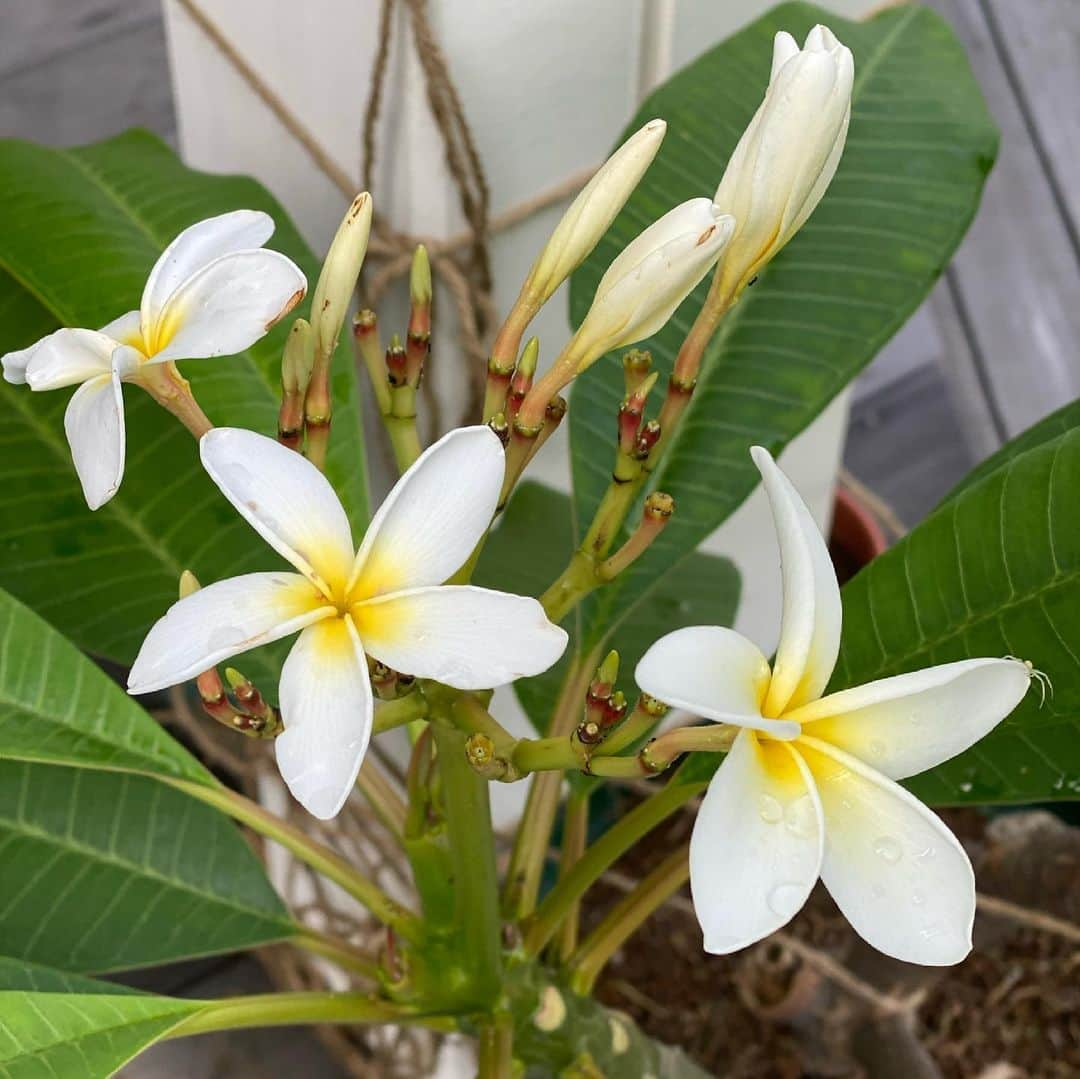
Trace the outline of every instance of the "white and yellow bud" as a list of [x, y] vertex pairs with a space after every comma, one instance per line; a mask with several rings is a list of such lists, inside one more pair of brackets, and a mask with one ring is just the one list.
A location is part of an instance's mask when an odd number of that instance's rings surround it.
[[736, 228], [734, 218], [718, 210], [709, 198], [696, 198], [680, 204], [639, 234], [613, 261], [599, 283], [592, 304], [567, 351], [577, 358], [579, 371], [607, 352], [641, 340], [658, 331], [717, 261]]
[[770, 82], [764, 98], [731, 157], [714, 199], [718, 209], [735, 217], [737, 228], [720, 266], [727, 294], [736, 294], [786, 244], [814, 210], [832, 179], [844, 147], [850, 116], [854, 69], [852, 54], [825, 26], [817, 25], [810, 32], [801, 51], [791, 34], [780, 32], [776, 35]]
[[366, 191], [356, 195], [335, 235], [323, 265], [312, 300], [311, 321], [314, 330], [316, 361], [324, 363], [335, 348], [367, 250], [372, 218], [372, 198]]
[[545, 303], [559, 286], [584, 260], [603, 236], [656, 156], [666, 131], [666, 121], [654, 118], [623, 143], [595, 174], [567, 210], [531, 269], [522, 292], [536, 309]]

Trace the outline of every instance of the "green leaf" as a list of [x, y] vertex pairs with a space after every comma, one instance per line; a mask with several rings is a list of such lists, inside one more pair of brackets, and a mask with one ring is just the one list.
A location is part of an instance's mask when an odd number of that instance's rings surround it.
[[249, 845], [228, 818], [160, 782], [141, 776], [0, 760], [0, 844], [5, 885], [0, 901], [0, 954], [78, 972], [120, 969], [251, 947], [290, 936], [293, 926]]
[[[129, 664], [148, 628], [175, 599], [179, 573], [189, 567], [205, 582], [253, 570], [274, 568], [278, 559], [214, 488], [199, 465], [197, 448], [190, 434], [137, 387], [124, 387], [128, 452], [125, 478], [117, 496], [94, 514], [85, 507], [61, 424], [70, 392], [31, 393], [27, 387], [0, 384], [5, 420], [0, 438], [0, 543], [0, 584], [51, 621], [86, 651]], [[4, 178], [4, 197], [0, 201], [0, 353], [26, 346], [60, 326], [96, 327], [137, 306], [149, 269], [176, 233], [198, 220], [240, 207], [265, 210], [278, 224], [270, 245], [296, 259], [313, 286], [318, 266], [279, 204], [251, 179], [208, 175], [186, 169], [168, 147], [147, 132], [131, 132], [98, 144], [69, 150], [47, 148], [16, 140], [0, 140], [0, 173]], [[241, 356], [180, 364], [212, 422], [275, 433], [282, 346], [287, 320]], [[368, 518], [365, 471], [354, 366], [344, 345], [337, 358], [334, 385], [336, 407], [328, 470], [358, 532]], [[252, 676], [270, 669], [265, 664], [247, 662]]]
[[[485, 547], [475, 578], [477, 584], [527, 595], [539, 595], [560, 574], [573, 550], [570, 497], [538, 483], [526, 482], [516, 491], [500, 524]], [[672, 575], [610, 633], [607, 646], [618, 649], [621, 660], [621, 683], [632, 698], [632, 672], [647, 648], [660, 636], [684, 625], [704, 622], [731, 624], [737, 610], [740, 586], [737, 568], [726, 559], [694, 552], [680, 573]], [[545, 731], [569, 661], [572, 645], [559, 663], [541, 675], [514, 683], [520, 702], [538, 731]], [[572, 613], [565, 624], [569, 631], [574, 629]]]
[[203, 1003], [143, 994], [117, 993], [113, 995], [85, 993], [0, 992], [0, 1074], [6, 1079], [106, 1079], [137, 1054], [173, 1030], [181, 1021], [203, 1008]]
[[107, 676], [47, 623], [0, 589], [0, 758], [163, 775], [216, 786], [214, 777]]
[[0, 956], [0, 991], [30, 991], [40, 993], [70, 993], [115, 995], [139, 993], [134, 988], [116, 983], [91, 978], [62, 971], [55, 968], [6, 956]]
[[[855, 54], [854, 102], [846, 150], [829, 191], [804, 228], [744, 295], [708, 349], [696, 393], [653, 483], [674, 496], [679, 509], [664, 534], [592, 611], [587, 637], [591, 639], [670, 572], [684, 572], [682, 560], [748, 496], [759, 479], [746, 451], [755, 442], [779, 452], [870, 360], [924, 298], [965, 232], [996, 151], [997, 135], [961, 46], [945, 22], [926, 8], [907, 4], [888, 8], [864, 22], [851, 22], [807, 3], [782, 4], [684, 69], [645, 101], [627, 131], [658, 115], [668, 120], [669, 133], [655, 162], [610, 231], [571, 280], [571, 315], [580, 323], [604, 268], [635, 234], [673, 205], [691, 197], [713, 194], [737, 140], [761, 100], [768, 81], [774, 32], [785, 28], [801, 39], [816, 22], [826, 22]], [[575, 383], [570, 411], [575, 520], [589, 522], [610, 476], [613, 424], [623, 387], [616, 357], [602, 359]], [[708, 288], [706, 281], [650, 342], [663, 382]]]
[[[1080, 409], [1071, 408], [1022, 436], [996, 458], [998, 466], [966, 486], [888, 552], [879, 557], [843, 588], [843, 633], [841, 653], [830, 691], [935, 664], [972, 657], [1013, 655], [1028, 660], [1049, 676], [1054, 689], [1044, 697], [1036, 682], [1013, 714], [970, 750], [908, 783], [925, 801], [936, 804], [1039, 801], [1080, 796], [1080, 501]], [[1040, 436], [1066, 423], [1066, 432], [1043, 440]]]

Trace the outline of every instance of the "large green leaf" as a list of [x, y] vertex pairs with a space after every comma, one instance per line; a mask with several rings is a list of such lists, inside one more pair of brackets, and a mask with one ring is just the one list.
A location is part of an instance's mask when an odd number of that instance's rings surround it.
[[[146, 629], [175, 598], [178, 575], [188, 567], [206, 581], [246, 571], [274, 568], [277, 559], [205, 478], [192, 436], [136, 387], [125, 387], [128, 452], [126, 475], [118, 496], [94, 514], [86, 508], [72, 467], [61, 421], [69, 392], [31, 393], [28, 388], [0, 384], [5, 420], [0, 437], [0, 543], [0, 584], [46, 617], [84, 649], [120, 662], [130, 662]], [[61, 325], [96, 327], [137, 306], [148, 271], [168, 241], [194, 221], [236, 208], [263, 209], [279, 225], [270, 245], [292, 256], [313, 281], [318, 266], [279, 205], [252, 179], [206, 175], [185, 168], [167, 146], [146, 132], [132, 132], [104, 142], [71, 150], [51, 149], [15, 140], [0, 140], [0, 174], [5, 178], [0, 206], [0, 353], [25, 346]], [[282, 324], [245, 354], [181, 364], [211, 421], [273, 434], [276, 423], [281, 346], [288, 327]], [[337, 407], [328, 469], [357, 529], [367, 520], [367, 496], [354, 367], [343, 349], [337, 358], [334, 386]]]
[[94, 993], [0, 992], [0, 1075], [7, 1079], [105, 1079], [145, 1048], [170, 1032], [184, 1019], [198, 1012], [204, 1005], [199, 1002], [142, 994], [117, 993], [112, 995]]
[[[913, 790], [930, 803], [1037, 801], [1080, 796], [1080, 429], [1080, 410], [1071, 410], [1067, 431], [1013, 455], [1002, 453], [997, 467], [961, 490], [893, 548], [875, 560], [843, 589], [844, 626], [841, 653], [830, 689], [837, 689], [934, 664], [970, 657], [1013, 655], [1030, 661], [1049, 676], [1054, 691], [1045, 695], [1036, 683], [1013, 714], [971, 750], [909, 782]], [[1029, 432], [1016, 441], [1028, 446], [1034, 437]]]
[[0, 901], [0, 954], [71, 971], [113, 970], [250, 947], [292, 935], [292, 923], [242, 834], [226, 817], [157, 781], [142, 776], [0, 760], [0, 863], [5, 884]]
[[[541, 484], [526, 482], [520, 486], [485, 549], [474, 580], [479, 584], [527, 595], [539, 595], [559, 574], [573, 551], [570, 497]], [[729, 560], [694, 552], [683, 572], [666, 580], [609, 635], [608, 644], [620, 652], [623, 684], [630, 690], [634, 668], [646, 649], [661, 635], [694, 622], [731, 623], [738, 605], [740, 582], [737, 569]], [[572, 649], [558, 663], [542, 675], [514, 683], [520, 702], [538, 731], [546, 731]], [[566, 620], [568, 631], [578, 632], [573, 613]]]
[[0, 589], [0, 758], [156, 774], [216, 785], [212, 775], [169, 735], [127, 694], [46, 622]]
[[0, 956], [0, 991], [30, 991], [40, 993], [71, 993], [118, 995], [140, 992], [132, 987], [62, 971], [55, 968], [6, 956]]
[[[849, 22], [811, 4], [782, 4], [683, 70], [646, 100], [628, 130], [657, 115], [667, 118], [670, 133], [652, 167], [606, 236], [571, 281], [571, 315], [580, 322], [605, 266], [640, 229], [680, 200], [713, 193], [737, 139], [758, 105], [768, 81], [774, 32], [783, 27], [800, 39], [818, 21], [827, 23], [854, 52], [856, 71], [853, 111], [846, 151], [828, 193], [803, 230], [761, 275], [726, 319], [707, 353], [696, 393], [655, 479], [655, 486], [676, 496], [679, 511], [663, 535], [625, 577], [608, 589], [590, 614], [588, 636], [593, 637], [680, 564], [749, 494], [759, 479], [746, 450], [755, 442], [779, 452], [862, 369], [927, 294], [970, 221], [996, 150], [997, 135], [959, 42], [939, 16], [917, 5], [892, 6], [864, 22]], [[570, 412], [576, 521], [588, 523], [609, 477], [614, 419], [622, 390], [617, 362], [611, 356], [596, 363], [574, 386]], [[704, 296], [705, 282], [660, 332], [648, 342], [664, 379]]]

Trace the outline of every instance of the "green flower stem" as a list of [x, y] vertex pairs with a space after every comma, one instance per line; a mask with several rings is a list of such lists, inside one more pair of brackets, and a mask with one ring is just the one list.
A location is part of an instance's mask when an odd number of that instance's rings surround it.
[[455, 1021], [447, 1015], [427, 1015], [419, 1010], [357, 993], [307, 992], [291, 992], [228, 998], [208, 1003], [165, 1035], [169, 1039], [225, 1030], [300, 1024], [355, 1024], [412, 1023], [447, 1032], [457, 1029]]
[[357, 777], [356, 784], [378, 819], [399, 842], [403, 835], [407, 810], [406, 804], [388, 778], [371, 757], [367, 757], [363, 763]]
[[391, 392], [391, 408], [389, 413], [383, 416], [384, 425], [388, 433], [399, 472], [403, 473], [416, 461], [422, 451], [416, 424], [416, 390], [413, 386], [404, 385], [394, 387]]
[[[504, 887], [503, 911], [512, 920], [519, 920], [532, 912], [535, 906], [558, 805], [562, 781], [560, 771], [539, 772], [533, 779], [512, 853]], [[567, 740], [583, 713], [585, 693], [599, 660], [599, 648], [588, 655], [575, 659], [569, 666], [550, 726], [552, 737]]]
[[[564, 817], [562, 854], [559, 877], [563, 879], [582, 856], [587, 844], [589, 809], [589, 794], [584, 792], [574, 792], [568, 799]], [[574, 953], [578, 944], [580, 903], [580, 896], [568, 910], [557, 939], [558, 957], [565, 962]]]
[[510, 756], [517, 740], [496, 720], [490, 714], [478, 698], [472, 694], [463, 694], [455, 700], [450, 712], [450, 718], [456, 727], [467, 734], [483, 734], [490, 740], [498, 756]]
[[689, 879], [689, 844], [685, 843], [672, 852], [643, 880], [614, 907], [584, 942], [569, 963], [571, 988], [578, 994], [585, 996], [590, 994], [597, 977], [611, 957], [639, 927]]
[[460, 952], [469, 965], [472, 997], [478, 1005], [490, 1005], [498, 996], [502, 983], [501, 923], [498, 905], [498, 881], [495, 860], [495, 843], [491, 822], [487, 782], [474, 772], [466, 757], [464, 734], [439, 717], [430, 726], [437, 750], [436, 763], [442, 783], [446, 828], [455, 883], [456, 923], [461, 929]]
[[512, 1058], [513, 1038], [512, 1016], [508, 1013], [500, 1011], [487, 1023], [480, 1030], [478, 1041], [478, 1068], [477, 1079], [510, 1079], [513, 1074], [513, 1062]]
[[633, 809], [586, 850], [582, 857], [546, 897], [527, 924], [524, 944], [527, 952], [535, 956], [544, 948], [572, 906], [599, 877], [639, 840], [674, 812], [706, 788], [706, 781], [680, 783], [674, 781]]
[[373, 734], [377, 734], [427, 717], [429, 710], [428, 701], [418, 689], [405, 696], [392, 700], [378, 703], [375, 708]]
[[331, 960], [343, 968], [378, 982], [380, 977], [380, 966], [376, 961], [345, 941], [327, 934], [322, 933], [305, 926], [299, 926], [291, 941], [294, 945], [312, 953]]
[[163, 778], [163, 782], [227, 814], [260, 834], [280, 844], [320, 874], [333, 881], [364, 905], [377, 918], [407, 940], [418, 940], [421, 925], [413, 913], [391, 899], [379, 888], [360, 874], [344, 859], [334, 851], [297, 828], [272, 814], [248, 798], [222, 787], [213, 787], [186, 780]]

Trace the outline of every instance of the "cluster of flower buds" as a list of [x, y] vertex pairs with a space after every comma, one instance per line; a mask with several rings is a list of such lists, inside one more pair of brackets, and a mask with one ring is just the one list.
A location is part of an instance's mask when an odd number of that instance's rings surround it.
[[[225, 726], [251, 737], [272, 739], [281, 733], [283, 727], [279, 711], [268, 703], [254, 684], [234, 668], [226, 668], [226, 676], [232, 695], [228, 694], [216, 667], [212, 667], [197, 676], [195, 682], [204, 710], [209, 716]], [[181, 576], [179, 587], [179, 599], [184, 599], [201, 589], [195, 574], [185, 570]]]
[[612, 756], [627, 748], [636, 746], [650, 734], [667, 710], [665, 705], [646, 694], [641, 694], [632, 712], [624, 692], [615, 688], [619, 673], [620, 659], [618, 652], [612, 650], [601, 663], [586, 693], [584, 715], [571, 737], [575, 752], [584, 762], [586, 771], [592, 771], [593, 756], [602, 745], [604, 756]]
[[404, 341], [395, 333], [384, 351], [381, 344], [377, 318], [373, 311], [364, 308], [353, 317], [353, 334], [357, 349], [368, 372], [376, 402], [390, 436], [399, 465], [403, 472], [419, 453], [419, 444], [415, 435], [416, 398], [431, 351], [431, 324], [432, 282], [429, 258], [425, 246], [419, 245], [414, 253], [410, 274], [410, 314]]

